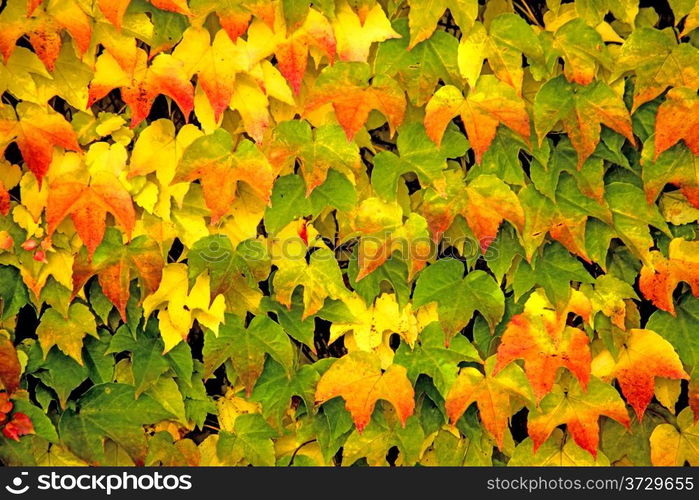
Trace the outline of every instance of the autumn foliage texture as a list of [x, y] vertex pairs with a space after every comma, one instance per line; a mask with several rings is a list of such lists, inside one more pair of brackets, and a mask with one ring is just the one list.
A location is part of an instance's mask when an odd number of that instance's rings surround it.
[[699, 465], [699, 20], [699, 3], [675, 0], [659, 11], [628, 0], [527, 1], [270, 0], [7, 0], [0, 15], [0, 322], [0, 461], [10, 465], [415, 465]]

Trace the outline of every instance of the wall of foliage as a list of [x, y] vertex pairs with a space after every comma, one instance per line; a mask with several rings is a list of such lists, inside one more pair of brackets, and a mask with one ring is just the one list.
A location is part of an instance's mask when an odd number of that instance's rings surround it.
[[675, 0], [655, 7], [629, 0], [487, 0], [7, 0], [0, 14], [0, 328], [0, 460], [9, 465], [684, 465], [699, 465], [699, 86], [699, 2]]

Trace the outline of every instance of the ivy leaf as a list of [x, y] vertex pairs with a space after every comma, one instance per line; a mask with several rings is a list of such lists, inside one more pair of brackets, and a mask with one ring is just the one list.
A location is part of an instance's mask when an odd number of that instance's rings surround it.
[[348, 142], [341, 128], [336, 125], [323, 125], [312, 131], [310, 125], [305, 121], [290, 120], [279, 124], [274, 130], [274, 134], [269, 146], [268, 157], [273, 165], [286, 166], [291, 165], [297, 158], [301, 162], [300, 170], [306, 184], [306, 197], [327, 180], [328, 170], [332, 168], [353, 180], [360, 165], [359, 149], [354, 142]]
[[557, 426], [564, 423], [578, 446], [586, 450], [596, 459], [598, 451], [599, 435], [599, 417], [603, 415], [612, 418], [627, 427], [631, 424], [626, 406], [616, 390], [611, 386], [592, 376], [586, 388], [576, 383], [566, 388], [557, 385], [553, 387], [551, 392], [541, 400], [539, 407], [530, 414], [528, 421], [528, 433], [532, 439], [534, 452], [546, 441]]
[[10, 339], [3, 336], [0, 339], [0, 381], [7, 393], [11, 394], [19, 388], [21, 374], [22, 370], [16, 349]]
[[371, 70], [368, 64], [357, 62], [340, 62], [324, 69], [318, 78], [306, 101], [306, 113], [311, 112], [327, 104], [332, 104], [338, 122], [344, 130], [348, 140], [352, 140], [356, 134], [367, 121], [370, 111], [378, 110], [385, 116], [392, 132], [402, 123], [406, 106], [404, 92], [393, 79], [381, 74], [376, 75], [372, 78]]
[[53, 150], [55, 146], [74, 151], [80, 151], [76, 135], [69, 123], [59, 114], [52, 110], [48, 111], [44, 108], [28, 103], [19, 103], [16, 109], [18, 119], [10, 106], [0, 106], [0, 150], [4, 152], [8, 145], [12, 142], [16, 143], [28, 167], [36, 177], [40, 187], [43, 178], [48, 171], [53, 157]]
[[[248, 140], [241, 141], [233, 152], [233, 139], [225, 129], [219, 128], [211, 134], [194, 140], [185, 150], [179, 163], [173, 183], [184, 182], [191, 182], [197, 179], [201, 182], [206, 203], [211, 212], [211, 222], [214, 224], [227, 213], [236, 197], [237, 185], [241, 181], [247, 183], [258, 198], [269, 203], [275, 176], [269, 163], [263, 154]], [[220, 182], [225, 178], [228, 182]]]
[[588, 337], [582, 330], [565, 324], [568, 314], [573, 313], [588, 321], [591, 309], [589, 299], [580, 292], [572, 290], [569, 302], [559, 309], [552, 306], [540, 291], [534, 292], [527, 301], [523, 312], [512, 317], [503, 334], [497, 352], [497, 362], [493, 372], [496, 374], [516, 359], [523, 359], [525, 371], [538, 402], [551, 391], [559, 368], [564, 367], [574, 374], [584, 391], [590, 378], [591, 357]]
[[82, 353], [83, 338], [88, 334], [98, 338], [94, 317], [87, 306], [80, 303], [73, 303], [68, 310], [68, 316], [64, 317], [52, 307], [44, 312], [36, 332], [44, 354], [44, 359], [54, 345], [58, 346], [64, 353], [71, 357], [81, 365], [83, 365]]
[[695, 90], [684, 88], [673, 88], [666, 94], [666, 101], [659, 106], [656, 118], [655, 129], [655, 144], [654, 155], [656, 161], [660, 154], [682, 139], [693, 153], [699, 156], [699, 124], [697, 116], [699, 116], [699, 98]]
[[577, 445], [575, 441], [568, 439], [566, 434], [561, 429], [555, 428], [549, 438], [534, 451], [534, 444], [531, 438], [527, 438], [517, 445], [507, 466], [561, 466], [565, 467], [576, 466], [609, 466], [609, 461], [603, 453], [597, 453], [596, 458]]
[[699, 207], [699, 183], [697, 175], [699, 171], [699, 156], [692, 153], [690, 149], [681, 144], [675, 145], [656, 158], [653, 158], [654, 144], [651, 138], [645, 142], [641, 158], [643, 186], [648, 203], [654, 203], [667, 183], [680, 187], [681, 192], [694, 207]]
[[498, 125], [503, 124], [517, 133], [528, 143], [530, 135], [529, 117], [524, 102], [510, 86], [490, 75], [482, 75], [465, 98], [459, 89], [450, 85], [440, 88], [429, 101], [425, 109], [425, 128], [429, 137], [439, 146], [446, 127], [453, 117], [459, 115], [463, 122], [470, 142], [476, 157], [476, 162], [480, 163], [483, 155], [489, 148], [495, 136]]
[[4, 321], [16, 315], [20, 310], [29, 300], [27, 289], [21, 279], [20, 272], [17, 268], [10, 266], [0, 266], [0, 297], [2, 308], [2, 312], [0, 319]]
[[626, 137], [631, 143], [635, 144], [629, 114], [621, 98], [608, 85], [601, 81], [596, 81], [584, 87], [567, 81], [562, 75], [546, 82], [539, 90], [534, 101], [534, 121], [540, 145], [545, 137], [559, 122], [567, 134], [578, 154], [578, 170], [582, 167], [586, 160], [595, 150], [599, 141], [601, 125], [603, 124]]
[[358, 351], [346, 355], [334, 362], [332, 366], [322, 375], [317, 387], [315, 395], [316, 404], [321, 404], [340, 395], [345, 400], [346, 408], [351, 414], [358, 431], [362, 432], [370, 420], [377, 400], [382, 399], [391, 403], [396, 410], [399, 419], [403, 426], [414, 410], [414, 390], [407, 377], [406, 368], [395, 364], [390, 365], [386, 371], [381, 371], [379, 358], [373, 353]]
[[655, 251], [651, 252], [651, 265], [644, 265], [640, 272], [639, 286], [644, 296], [660, 309], [675, 315], [675, 308], [673, 302], [673, 293], [678, 283], [682, 281], [689, 283], [695, 296], [699, 298], [699, 264], [694, 257], [699, 249], [699, 242], [689, 242], [679, 238], [674, 238], [669, 245], [669, 259], [664, 258], [660, 252]]
[[555, 32], [553, 46], [561, 55], [564, 61], [564, 73], [568, 81], [584, 85], [590, 84], [596, 75], [599, 67], [610, 69], [612, 60], [604, 43], [599, 33], [582, 19], [576, 18], [566, 23]]
[[255, 466], [275, 466], [275, 459], [274, 444], [271, 438], [276, 437], [276, 433], [259, 414], [245, 414], [236, 418], [233, 433], [223, 431], [219, 436], [217, 447], [217, 453], [219, 457], [226, 458], [234, 464], [244, 458]]
[[150, 295], [159, 287], [164, 263], [159, 247], [154, 241], [145, 236], [139, 236], [127, 244], [123, 245], [121, 233], [109, 227], [101, 243], [89, 261], [84, 251], [73, 263], [73, 297], [81, 290], [90, 277], [97, 274], [100, 285], [105, 295], [114, 305], [120, 313], [123, 321], [126, 321], [126, 307], [130, 297], [130, 283], [134, 273], [139, 279], [143, 296]]
[[246, 329], [241, 320], [233, 315], [227, 314], [225, 318], [225, 324], [219, 329], [218, 336], [209, 330], [206, 334], [203, 352], [204, 356], [205, 378], [209, 377], [221, 364], [230, 359], [237, 374], [245, 386], [248, 396], [252, 393], [253, 388], [264, 368], [265, 358], [267, 354], [283, 366], [288, 379], [291, 375], [294, 355], [291, 343], [283, 329], [276, 323], [266, 316], [256, 316]]
[[445, 401], [445, 407], [451, 423], [455, 424], [469, 406], [474, 402], [478, 405], [479, 414], [484, 426], [494, 438], [499, 448], [503, 448], [505, 430], [512, 412], [512, 408], [515, 401], [530, 401], [532, 397], [531, 390], [524, 374], [519, 366], [512, 364], [495, 374], [494, 370], [496, 362], [495, 356], [485, 361], [484, 369], [485, 374], [473, 367], [462, 368], [457, 379], [451, 387]]
[[410, 50], [421, 42], [429, 38], [433, 33], [439, 20], [443, 15], [447, 8], [452, 12], [460, 27], [466, 32], [478, 14], [478, 3], [474, 0], [458, 0], [452, 3], [446, 0], [435, 0], [426, 6], [411, 2], [411, 7], [408, 14], [408, 18], [410, 27], [410, 44], [407, 49]]
[[416, 308], [437, 301], [437, 309], [441, 325], [446, 335], [445, 341], [447, 345], [453, 336], [468, 324], [475, 310], [481, 311], [492, 331], [504, 314], [504, 295], [494, 279], [486, 273], [479, 270], [471, 271], [464, 277], [464, 264], [454, 259], [444, 259], [436, 262], [421, 272], [417, 280], [413, 296], [413, 304]]
[[636, 111], [642, 104], [652, 100], [663, 92], [668, 86], [675, 87], [699, 87], [699, 50], [690, 44], [677, 44], [675, 37], [671, 31], [663, 31], [645, 27], [640, 27], [631, 33], [622, 46], [618, 57], [615, 63], [616, 76], [630, 71], [636, 73], [632, 111]]
[[687, 407], [677, 416], [677, 426], [667, 423], [663, 423], [655, 427], [650, 437], [651, 455], [651, 461], [653, 466], [672, 466], [679, 467], [684, 466], [686, 462], [693, 466], [699, 463], [699, 455], [696, 450], [699, 443], [699, 430], [696, 421], [692, 419], [691, 411]]
[[149, 396], [144, 394], [136, 400], [133, 387], [123, 384], [109, 383], [95, 386], [90, 389], [79, 399], [75, 410], [69, 409], [64, 412], [58, 424], [60, 436], [72, 452], [94, 465], [105, 464], [107, 460], [104, 445], [107, 438], [113, 441], [123, 448], [136, 463], [143, 464], [148, 450], [143, 426], [153, 424], [174, 416]]
[[136, 222], [136, 216], [131, 197], [118, 179], [108, 172], [101, 172], [88, 183], [72, 180], [64, 177], [51, 183], [47, 202], [46, 215], [49, 237], [53, 234], [61, 222], [69, 215], [75, 225], [77, 232], [88, 251], [88, 260], [92, 258], [97, 248], [102, 241], [105, 233], [107, 213], [111, 213], [124, 230], [129, 239]]
[[647, 406], [653, 397], [656, 377], [663, 377], [671, 379], [689, 379], [689, 375], [684, 370], [681, 362], [672, 345], [655, 332], [645, 329], [631, 329], [627, 339], [620, 350], [613, 372], [618, 381], [622, 391], [628, 402], [634, 409], [639, 419], [642, 419]]

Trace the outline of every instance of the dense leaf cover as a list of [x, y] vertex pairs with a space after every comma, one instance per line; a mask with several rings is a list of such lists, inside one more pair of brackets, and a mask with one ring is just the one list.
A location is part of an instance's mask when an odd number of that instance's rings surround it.
[[7, 0], [0, 14], [0, 316], [0, 461], [12, 465], [650, 465], [699, 465], [699, 9], [695, 0], [669, 0], [669, 8], [642, 7], [634, 0], [557, 1], [487, 0]]

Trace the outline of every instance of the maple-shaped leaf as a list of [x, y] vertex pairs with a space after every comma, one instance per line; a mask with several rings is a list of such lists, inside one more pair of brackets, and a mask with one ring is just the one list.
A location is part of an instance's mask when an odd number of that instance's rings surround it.
[[36, 330], [45, 358], [53, 346], [57, 345], [59, 349], [82, 365], [83, 361], [81, 352], [83, 347], [83, 338], [88, 334], [98, 338], [94, 316], [86, 305], [75, 302], [70, 307], [66, 318], [54, 308], [48, 309], [43, 315], [40, 323]]
[[675, 309], [673, 301], [673, 293], [679, 281], [684, 281], [689, 284], [694, 295], [699, 298], [699, 241], [687, 241], [681, 238], [675, 238], [669, 243], [667, 260], [659, 251], [651, 251], [650, 265], [644, 265], [640, 272], [639, 285], [640, 289], [644, 296], [660, 309], [675, 315]]
[[[689, 148], [681, 143], [671, 147], [659, 156], [654, 157], [654, 139], [651, 137], [645, 141], [641, 157], [642, 175], [647, 202], [650, 204], [654, 203], [662, 191], [666, 184], [670, 183], [680, 188], [681, 192], [694, 207], [699, 207], [699, 155], [693, 154]], [[684, 119], [685, 124], [691, 120], [684, 118], [677, 118], [677, 121], [673, 121], [673, 127], [680, 127], [679, 123]]]
[[410, 41], [409, 50], [430, 37], [436, 29], [438, 20], [443, 16], [446, 9], [448, 8], [456, 20], [463, 32], [467, 33], [478, 13], [478, 4], [476, 0], [458, 0], [451, 2], [447, 0], [436, 0], [432, 1], [427, 4], [422, 4], [414, 0], [410, 2], [410, 9], [408, 14], [408, 18], [410, 27]]
[[319, 51], [325, 55], [331, 64], [333, 63], [336, 49], [336, 42], [332, 27], [326, 17], [314, 9], [310, 9], [304, 23], [285, 40], [276, 46], [275, 53], [279, 70], [289, 83], [295, 94], [299, 94], [307, 65], [308, 55], [311, 48]]
[[643, 104], [653, 99], [662, 93], [668, 86], [695, 88], [699, 87], [699, 49], [687, 43], [677, 43], [675, 36], [671, 30], [658, 30], [647, 27], [640, 27], [633, 31], [625, 41], [615, 62], [615, 76], [632, 71], [636, 76], [632, 111], [636, 110]]
[[582, 317], [585, 321], [589, 321], [591, 306], [588, 298], [581, 292], [573, 289], [568, 303], [558, 309], [552, 306], [541, 291], [537, 290], [530, 296], [525, 305], [524, 312], [511, 318], [501, 338], [501, 342], [497, 350], [496, 373], [517, 359], [523, 359], [525, 372], [538, 401], [551, 391], [559, 368], [564, 367], [574, 374], [584, 390], [589, 380], [591, 357], [588, 337], [582, 330], [565, 324], [568, 314], [573, 313]]
[[103, 238], [105, 231], [107, 213], [111, 213], [129, 238], [135, 225], [136, 217], [131, 197], [118, 179], [108, 172], [102, 172], [92, 178], [89, 183], [69, 180], [66, 176], [51, 182], [47, 201], [46, 216], [49, 237], [53, 234], [60, 223], [70, 215], [78, 234], [88, 250], [88, 258], [91, 258]]
[[690, 408], [686, 408], [677, 416], [676, 425], [668, 423], [662, 423], [655, 427], [650, 437], [650, 451], [652, 466], [664, 466], [681, 467], [688, 463], [692, 466], [699, 464], [699, 425], [692, 417]]
[[622, 100], [605, 82], [597, 81], [584, 86], [566, 81], [565, 77], [559, 76], [545, 83], [539, 90], [534, 100], [534, 121], [540, 145], [545, 137], [559, 122], [578, 153], [578, 170], [582, 167], [586, 160], [595, 150], [599, 141], [601, 125], [605, 125], [626, 137], [631, 143], [635, 145], [629, 113]]
[[453, 86], [444, 86], [435, 93], [426, 106], [424, 123], [428, 136], [439, 145], [448, 123], [457, 115], [461, 117], [469, 140], [476, 156], [476, 160], [479, 164], [483, 154], [487, 151], [495, 136], [499, 123], [504, 125], [516, 132], [528, 142], [530, 134], [529, 116], [525, 108], [525, 103], [510, 86], [490, 75], [482, 75], [465, 99], [459, 89]]
[[295, 241], [283, 232], [277, 236], [286, 249], [281, 259], [273, 262], [278, 268], [272, 280], [275, 297], [278, 302], [291, 309], [293, 292], [299, 286], [303, 286], [303, 298], [304, 310], [302, 319], [312, 316], [321, 309], [326, 298], [338, 300], [343, 299], [349, 296], [349, 291], [345, 287], [341, 271], [332, 251], [325, 248], [317, 248], [310, 256], [308, 263], [305, 258], [308, 248], [299, 236]]
[[521, 95], [524, 72], [522, 65], [522, 57], [524, 53], [531, 62], [537, 61], [543, 57], [541, 44], [531, 25], [526, 22], [522, 17], [513, 13], [506, 13], [493, 18], [488, 30], [479, 22], [475, 23], [468, 35], [462, 38], [458, 50], [458, 65], [461, 73], [471, 86], [475, 86], [481, 74], [483, 64], [486, 59], [495, 76], [500, 80], [515, 89], [517, 95]]
[[146, 319], [155, 310], [159, 310], [158, 316], [160, 331], [164, 344], [164, 353], [168, 352], [181, 342], [186, 340], [195, 319], [202, 325], [217, 333], [220, 324], [224, 322], [224, 316], [226, 305], [225, 298], [220, 294], [212, 301], [210, 297], [210, 277], [206, 274], [199, 275], [190, 291], [187, 268], [184, 264], [174, 263], [166, 265], [163, 269], [161, 282], [157, 290], [143, 301], [143, 315]]
[[645, 329], [630, 329], [626, 340], [620, 350], [612, 373], [617, 379], [623, 394], [638, 416], [639, 420], [643, 418], [646, 408], [653, 397], [656, 377], [664, 377], [670, 379], [689, 379], [689, 375], [684, 370], [679, 357], [670, 343], [654, 331]]
[[34, 434], [35, 430], [32, 422], [26, 414], [21, 412], [15, 412], [9, 422], [7, 422], [2, 430], [3, 435], [8, 438], [19, 442], [20, 437], [25, 435]]
[[631, 285], [609, 274], [605, 274], [596, 278], [594, 286], [594, 293], [591, 298], [592, 308], [592, 316], [599, 312], [610, 318], [612, 323], [622, 330], [626, 330], [627, 303], [627, 299], [634, 299], [639, 300]]
[[468, 150], [468, 143], [462, 134], [452, 127], [444, 133], [444, 141], [437, 147], [429, 138], [424, 127], [419, 123], [413, 122], [400, 127], [398, 131], [398, 137], [396, 142], [398, 154], [388, 151], [381, 151], [373, 157], [374, 166], [371, 175], [372, 186], [381, 197], [388, 200], [395, 199], [399, 186], [399, 180], [404, 174], [415, 173], [423, 187], [432, 186], [442, 194], [444, 190], [445, 178], [444, 174], [447, 166], [446, 158], [456, 158], [461, 156]]
[[447, 346], [453, 336], [468, 324], [473, 314], [477, 309], [487, 321], [492, 331], [497, 323], [501, 320], [504, 313], [504, 294], [492, 277], [483, 271], [475, 270], [468, 273], [464, 276], [464, 264], [454, 259], [443, 259], [435, 262], [422, 271], [418, 277], [413, 295], [413, 306], [417, 308], [433, 302], [437, 302], [437, 310], [440, 322], [446, 335], [445, 342]]
[[122, 243], [122, 235], [115, 229], [109, 227], [104, 238], [90, 260], [84, 250], [75, 260], [73, 266], [73, 297], [81, 290], [90, 277], [96, 274], [104, 295], [112, 302], [121, 315], [123, 321], [127, 322], [126, 309], [130, 296], [130, 282], [133, 277], [138, 277], [141, 287], [142, 298], [149, 295], [159, 287], [164, 263], [161, 251], [156, 242], [146, 236], [138, 236], [127, 244]]
[[373, 65], [375, 69], [381, 68], [381, 72], [395, 79], [405, 88], [412, 103], [418, 106], [423, 106], [433, 94], [439, 81], [452, 85], [459, 85], [461, 81], [456, 60], [458, 41], [455, 37], [444, 31], [437, 31], [428, 39], [409, 50], [408, 24], [406, 19], [398, 19], [393, 22], [393, 28], [401, 37], [385, 41], [379, 44]]
[[462, 361], [477, 362], [482, 362], [481, 358], [473, 344], [464, 336], [460, 335], [454, 337], [447, 348], [444, 342], [445, 334], [438, 322], [431, 322], [420, 332], [417, 343], [412, 347], [402, 342], [395, 353], [394, 362], [407, 368], [408, 376], [413, 383], [423, 374], [429, 376], [442, 396], [445, 398], [457, 377], [459, 370], [459, 365]]
[[12, 342], [9, 338], [3, 336], [0, 339], [0, 381], [7, 393], [13, 393], [19, 386], [21, 373], [22, 371], [16, 350]]
[[136, 53], [133, 69], [127, 72], [109, 52], [102, 53], [97, 59], [95, 66], [95, 73], [89, 88], [89, 106], [104, 97], [115, 88], [121, 89], [121, 97], [131, 110], [131, 123], [132, 129], [146, 118], [157, 95], [164, 94], [176, 101], [186, 120], [193, 108], [194, 89], [186, 74], [183, 63], [170, 54], [161, 54], [157, 56], [148, 65], [148, 57], [145, 51], [139, 49]]
[[484, 365], [485, 374], [479, 369], [472, 367], [462, 368], [457, 379], [451, 387], [445, 401], [445, 409], [453, 426], [469, 406], [473, 403], [477, 404], [480, 418], [484, 426], [494, 438], [499, 448], [503, 447], [504, 435], [515, 403], [521, 404], [532, 400], [531, 389], [521, 368], [515, 364], [510, 365], [494, 375], [495, 356], [487, 359]]
[[326, 181], [329, 169], [334, 169], [353, 180], [360, 166], [359, 147], [352, 141], [348, 141], [340, 126], [332, 124], [322, 125], [312, 130], [307, 121], [290, 120], [278, 124], [273, 133], [272, 139], [268, 142], [266, 154], [271, 164], [278, 170], [293, 164], [298, 159], [300, 163], [300, 171], [306, 183], [306, 196], [310, 195], [315, 189]]
[[108, 463], [105, 442], [109, 440], [120, 445], [136, 463], [143, 464], [147, 450], [146, 436], [143, 427], [177, 417], [148, 394], [143, 394], [136, 399], [134, 388], [130, 385], [119, 383], [106, 383], [93, 386], [85, 394], [80, 397], [75, 408], [67, 409], [61, 416], [57, 427], [63, 440], [73, 453], [94, 465], [98, 465]]
[[404, 92], [394, 80], [382, 74], [372, 75], [369, 64], [358, 62], [339, 62], [323, 70], [312, 88], [306, 101], [305, 114], [327, 105], [332, 104], [338, 122], [343, 128], [350, 141], [366, 122], [372, 110], [377, 110], [383, 114], [387, 121], [392, 133], [403, 121], [406, 104]]
[[195, 139], [186, 149], [181, 157], [173, 183], [184, 182], [191, 182], [197, 179], [201, 182], [206, 203], [211, 212], [211, 220], [214, 224], [227, 213], [236, 197], [238, 181], [246, 182], [256, 195], [265, 202], [269, 202], [275, 175], [265, 156], [248, 140], [243, 140], [238, 143], [235, 152], [232, 135], [223, 128], [218, 128], [212, 134]]
[[48, 171], [53, 157], [53, 148], [57, 146], [74, 151], [80, 151], [80, 147], [74, 130], [64, 117], [50, 108], [38, 106], [28, 103], [19, 103], [14, 111], [10, 106], [0, 106], [0, 151], [4, 152], [8, 145], [12, 142], [16, 143], [28, 168], [34, 173], [40, 186], [43, 178]]
[[655, 204], [649, 204], [640, 188], [635, 185], [624, 182], [612, 182], [605, 187], [605, 198], [612, 212], [612, 225], [618, 236], [625, 244], [631, 253], [638, 257], [645, 263], [649, 263], [649, 249], [654, 243], [647, 226], [651, 225], [661, 230], [664, 234], [671, 236], [670, 230]]
[[[535, 454], [534, 445], [532, 438], [527, 438], [517, 445], [511, 458], [508, 462], [508, 466], [558, 466], [562, 467], [581, 466], [609, 466], [611, 461], [602, 453], [597, 453], [596, 457], [592, 457], [589, 453], [576, 444], [575, 440], [571, 440], [566, 433], [557, 427], [545, 442], [538, 447]], [[625, 432], [625, 428], [619, 427]]]
[[554, 36], [553, 47], [561, 56], [564, 62], [564, 73], [568, 81], [584, 85], [590, 84], [594, 79], [599, 68], [611, 69], [612, 61], [607, 48], [600, 34], [582, 19], [576, 18], [566, 23], [556, 30]]
[[381, 42], [402, 36], [394, 30], [381, 5], [377, 4], [370, 8], [363, 17], [355, 13], [347, 2], [342, 2], [337, 8], [332, 25], [337, 42], [337, 51], [340, 61], [366, 62], [373, 43]]
[[[98, 0], [97, 4], [100, 10], [110, 23], [114, 25], [117, 30], [121, 31], [123, 18], [132, 0]], [[191, 14], [186, 0], [150, 0], [151, 4], [159, 9], [180, 14], [187, 15]]]
[[357, 351], [348, 354], [337, 360], [321, 377], [316, 389], [315, 398], [316, 404], [321, 404], [340, 395], [345, 401], [345, 406], [350, 413], [359, 432], [363, 430], [370, 421], [376, 402], [380, 399], [390, 402], [395, 408], [400, 421], [404, 426], [409, 416], [413, 414], [415, 405], [413, 388], [408, 379], [405, 367], [393, 364], [382, 372], [379, 358], [373, 353]]
[[601, 381], [596, 377], [592, 377], [585, 386], [576, 382], [572, 382], [564, 387], [557, 385], [541, 400], [538, 408], [530, 411], [527, 425], [529, 435], [532, 439], [534, 453], [546, 441], [557, 426], [565, 423], [568, 430], [577, 444], [597, 458], [599, 438], [599, 416], [607, 416], [628, 427], [630, 423], [629, 414], [623, 400], [614, 387]]
[[249, 59], [247, 54], [232, 42], [225, 30], [218, 30], [212, 40], [207, 29], [201, 28], [195, 28], [191, 27], [183, 34], [183, 39], [174, 50], [172, 55], [185, 65], [187, 76], [197, 75], [197, 83], [205, 93], [212, 107], [215, 121], [218, 122], [222, 113], [228, 108], [234, 93], [234, 84], [237, 73], [247, 71], [249, 67]]
[[400, 251], [404, 258], [408, 263], [408, 275], [410, 280], [424, 265], [431, 252], [431, 247], [427, 223], [423, 217], [414, 213], [408, 214], [404, 222], [403, 217], [403, 212], [398, 202], [385, 202], [381, 199], [372, 197], [364, 200], [358, 207], [350, 224], [352, 228], [352, 234], [360, 235], [358, 255], [358, 273], [354, 281], [359, 281], [371, 273], [385, 262], [396, 251]]
[[655, 142], [654, 155], [656, 161], [658, 156], [682, 139], [689, 148], [695, 155], [699, 156], [699, 97], [695, 89], [683, 87], [671, 89], [666, 96], [666, 100], [658, 108], [655, 126]]
[[270, 273], [271, 263], [266, 251], [261, 242], [254, 240], [246, 240], [242, 242], [235, 248], [228, 237], [224, 234], [216, 234], [202, 238], [193, 244], [187, 255], [190, 284], [194, 283], [200, 274], [207, 273], [210, 278], [210, 299], [214, 300], [219, 294], [225, 297], [228, 310], [242, 316], [249, 312], [256, 313], [263, 296], [258, 283], [267, 279]]
[[48, 2], [46, 6], [40, 9], [36, 9], [28, 16], [23, 15], [27, 4], [24, 0], [9, 1], [0, 17], [0, 24], [3, 28], [0, 38], [0, 51], [6, 64], [14, 51], [17, 39], [26, 34], [32, 47], [39, 58], [50, 71], [54, 71], [54, 64], [61, 50], [62, 43], [61, 34], [63, 30], [67, 31], [73, 40], [80, 56], [86, 52], [90, 45], [92, 33], [91, 21], [78, 1], [73, 0], [55, 1]]
[[196, 16], [204, 19], [208, 14], [215, 13], [219, 20], [221, 26], [227, 33], [231, 40], [235, 42], [238, 38], [246, 32], [253, 16], [265, 22], [270, 28], [274, 27], [276, 4], [267, 0], [200, 0], [192, 3], [190, 7]]
[[231, 314], [226, 314], [225, 323], [220, 328], [217, 335], [210, 331], [206, 333], [203, 350], [205, 375], [207, 379], [221, 364], [230, 359], [236, 373], [245, 387], [248, 397], [252, 392], [253, 388], [263, 370], [267, 354], [284, 367], [287, 377], [291, 376], [293, 367], [294, 353], [291, 342], [281, 326], [265, 316], [256, 316], [246, 328], [241, 319]]
[[452, 224], [457, 215], [464, 217], [484, 254], [497, 235], [499, 227], [505, 219], [521, 232], [524, 228], [524, 212], [517, 196], [508, 185], [494, 175], [480, 175], [464, 184], [463, 173], [459, 170], [446, 171], [446, 193], [444, 194], [432, 189], [426, 189], [420, 211], [427, 221], [434, 241], [438, 242], [442, 235]]

